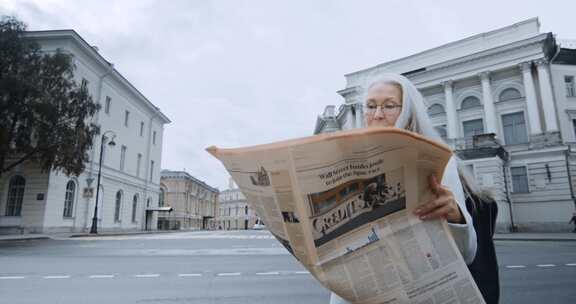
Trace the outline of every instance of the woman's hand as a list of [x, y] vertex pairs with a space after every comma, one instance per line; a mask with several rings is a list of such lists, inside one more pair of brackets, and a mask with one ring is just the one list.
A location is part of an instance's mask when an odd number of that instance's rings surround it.
[[431, 189], [435, 196], [435, 198], [421, 205], [412, 212], [422, 220], [429, 220], [433, 219], [444, 218], [450, 223], [465, 224], [465, 220], [456, 201], [452, 192], [438, 182], [435, 176], [431, 175], [428, 180]]

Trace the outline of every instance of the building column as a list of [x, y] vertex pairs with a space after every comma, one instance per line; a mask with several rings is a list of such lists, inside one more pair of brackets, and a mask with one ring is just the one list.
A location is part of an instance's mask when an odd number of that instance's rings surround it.
[[490, 81], [490, 77], [489, 72], [483, 72], [479, 74], [481, 80], [483, 99], [485, 119], [487, 128], [487, 133], [492, 133], [496, 134], [497, 133], [495, 108], [491, 90]]
[[542, 134], [542, 129], [539, 114], [534, 83], [532, 76], [531, 69], [532, 62], [524, 62], [519, 65], [522, 72], [524, 86], [526, 97], [527, 106], [529, 122], [530, 126], [530, 134]]
[[458, 137], [457, 132], [457, 118], [456, 109], [453, 98], [453, 91], [452, 87], [454, 82], [450, 80], [442, 83], [444, 87], [445, 99], [446, 110], [447, 126], [447, 135], [449, 139], [454, 139]]
[[556, 109], [551, 85], [550, 76], [548, 68], [548, 64], [547, 60], [543, 59], [535, 62], [537, 67], [538, 74], [539, 80], [539, 86], [542, 99], [542, 103], [546, 128], [546, 131], [551, 132], [558, 131], [558, 126], [556, 116]]
[[355, 110], [355, 114], [356, 118], [355, 125], [356, 128], [360, 128], [364, 127], [364, 122], [363, 107], [362, 103], [354, 103], [353, 106]]

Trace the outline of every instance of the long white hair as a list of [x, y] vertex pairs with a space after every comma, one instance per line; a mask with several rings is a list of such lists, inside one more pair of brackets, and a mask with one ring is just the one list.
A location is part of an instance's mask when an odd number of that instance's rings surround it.
[[[364, 91], [363, 102], [366, 102], [369, 90], [376, 85], [385, 84], [389, 84], [397, 86], [401, 89], [402, 95], [402, 110], [395, 124], [395, 127], [411, 131], [422, 135], [429, 139], [445, 144], [444, 140], [440, 136], [432, 124], [427, 112], [427, 108], [423, 97], [414, 84], [407, 78], [399, 74], [385, 73], [370, 81]], [[475, 181], [469, 172], [466, 171], [460, 164], [460, 159], [455, 155], [458, 171], [465, 192], [471, 193], [482, 199], [488, 199], [492, 194], [486, 189], [482, 189]]]
[[433, 126], [427, 113], [427, 108], [422, 95], [411, 81], [405, 77], [398, 74], [387, 73], [381, 75], [369, 82], [364, 91], [364, 95], [363, 102], [365, 102], [368, 92], [373, 86], [381, 84], [389, 84], [399, 86], [402, 92], [402, 110], [395, 124], [395, 127], [408, 130], [422, 135], [432, 140], [442, 143], [445, 143]]

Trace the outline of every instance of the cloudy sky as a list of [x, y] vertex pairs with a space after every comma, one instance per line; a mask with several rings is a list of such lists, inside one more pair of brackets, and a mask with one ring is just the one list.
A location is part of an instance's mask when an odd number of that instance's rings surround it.
[[130, 1], [86, 0], [0, 0], [0, 14], [15, 15], [27, 23], [30, 30], [74, 29], [88, 42], [99, 47], [100, 53], [173, 121], [165, 129], [162, 168], [184, 170], [214, 186], [225, 190], [228, 178], [223, 166], [204, 151], [206, 146], [237, 147], [311, 135], [317, 117], [327, 104], [341, 104], [343, 99], [335, 92], [345, 87], [344, 74], [402, 57], [476, 34], [492, 30], [533, 17], [540, 17], [542, 32], [553, 32], [563, 39], [576, 39], [575, 13], [576, 1], [543, 2], [539, 1], [420, 1], [410, 0], [392, 1], [342, 0], [328, 1], [286, 0], [282, 1], [139, 0]]

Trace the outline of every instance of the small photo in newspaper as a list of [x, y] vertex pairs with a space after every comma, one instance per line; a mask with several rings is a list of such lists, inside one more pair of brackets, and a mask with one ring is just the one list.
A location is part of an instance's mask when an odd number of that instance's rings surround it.
[[338, 185], [326, 191], [309, 194], [308, 199], [313, 230], [314, 244], [318, 248], [365, 225], [387, 216], [406, 209], [406, 197], [403, 166], [401, 167], [370, 178], [352, 180]]

